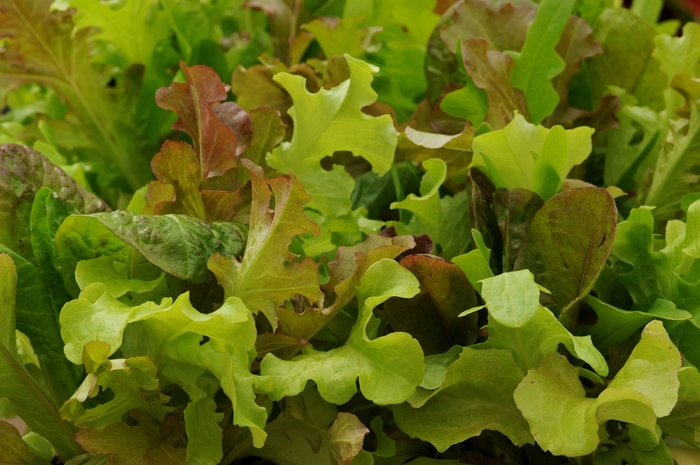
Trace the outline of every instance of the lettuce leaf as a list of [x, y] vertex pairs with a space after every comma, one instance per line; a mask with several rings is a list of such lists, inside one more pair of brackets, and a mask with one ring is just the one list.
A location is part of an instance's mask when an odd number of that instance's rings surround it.
[[677, 401], [678, 381], [676, 373], [680, 367], [680, 355], [671, 342], [660, 321], [649, 323], [642, 334], [642, 339], [632, 352], [629, 359], [604, 391], [595, 399], [587, 398], [578, 376], [578, 370], [570, 365], [563, 356], [553, 353], [548, 354], [538, 369], [531, 369], [515, 391], [515, 401], [530, 425], [534, 436], [540, 446], [556, 455], [580, 456], [593, 452], [600, 441], [597, 433], [599, 426], [608, 420], [614, 419], [638, 425], [650, 431], [655, 431], [656, 418], [668, 415]]
[[355, 182], [340, 166], [336, 166], [329, 173], [320, 166], [321, 159], [343, 149], [363, 157], [371, 164], [375, 172], [382, 175], [389, 170], [397, 140], [396, 132], [390, 116], [373, 117], [362, 113], [361, 109], [375, 101], [377, 95], [371, 88], [372, 74], [377, 69], [364, 62], [346, 55], [351, 77], [333, 89], [327, 90], [323, 89], [313, 95], [306, 90], [304, 78], [286, 73], [275, 74], [274, 79], [284, 87], [294, 100], [294, 105], [289, 111], [296, 129], [290, 142], [284, 142], [267, 157], [267, 164], [282, 173], [294, 172], [311, 197], [308, 207], [316, 209], [328, 216], [339, 216], [348, 212], [351, 206], [350, 197]]
[[[319, 227], [304, 214], [304, 207], [310, 199], [304, 188], [294, 175], [266, 180], [263, 170], [250, 162], [244, 161], [250, 172], [253, 189], [253, 203], [251, 207], [250, 240], [240, 263], [235, 257], [229, 258], [214, 254], [209, 260], [208, 266], [224, 289], [225, 297], [235, 296], [240, 298], [253, 313], [262, 312], [275, 329], [277, 325], [276, 309], [297, 295], [301, 295], [314, 302], [322, 300], [323, 295], [319, 289], [317, 265], [310, 256], [297, 263], [296, 255], [289, 251], [289, 246], [295, 236], [309, 232], [319, 234]], [[270, 209], [273, 192], [275, 205], [274, 213]]]
[[269, 353], [261, 363], [261, 374], [271, 377], [272, 388], [268, 395], [275, 400], [302, 392], [310, 379], [315, 381], [322, 397], [332, 403], [341, 404], [347, 402], [357, 391], [356, 383], [358, 376], [361, 391], [366, 398], [379, 405], [396, 404], [404, 401], [414, 393], [423, 376], [423, 353], [418, 342], [405, 333], [396, 332], [376, 339], [366, 331], [375, 328], [377, 322], [372, 313], [373, 308], [391, 297], [411, 298], [419, 292], [418, 283], [413, 274], [390, 259], [382, 259], [367, 269], [357, 290], [360, 312], [347, 342], [344, 346], [325, 352], [317, 351], [310, 347], [304, 350], [304, 354], [286, 362]]
[[73, 439], [75, 432], [61, 417], [55, 404], [42, 390], [31, 377], [20, 360], [17, 350], [15, 328], [16, 315], [15, 296], [17, 281], [16, 268], [11, 258], [5, 254], [0, 254], [0, 319], [3, 323], [1, 327], [0, 338], [0, 396], [7, 398], [21, 415], [26, 424], [39, 434], [50, 441], [61, 457], [72, 457], [80, 453], [81, 449]]

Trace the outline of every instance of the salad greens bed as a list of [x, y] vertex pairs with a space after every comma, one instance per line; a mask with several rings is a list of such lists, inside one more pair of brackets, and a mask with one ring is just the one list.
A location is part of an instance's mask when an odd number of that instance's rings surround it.
[[659, 20], [662, 0], [635, 0], [628, 9], [616, 0], [200, 0], [0, 0], [0, 305], [0, 415], [23, 419], [27, 432], [0, 421], [0, 464], [262, 464], [299, 465], [700, 464], [700, 227], [700, 24]]

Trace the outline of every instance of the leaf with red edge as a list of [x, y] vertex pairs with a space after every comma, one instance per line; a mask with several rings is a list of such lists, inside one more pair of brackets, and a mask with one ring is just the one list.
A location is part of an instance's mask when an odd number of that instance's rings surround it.
[[[249, 115], [233, 102], [218, 103], [226, 99], [228, 90], [214, 70], [204, 66], [190, 66], [180, 63], [187, 79], [186, 83], [172, 83], [170, 87], [159, 89], [156, 95], [157, 104], [166, 110], [170, 110], [181, 116], [172, 127], [188, 134], [194, 143], [194, 148], [186, 142], [166, 141], [152, 162], [152, 169], [159, 181], [150, 182], [146, 197], [148, 211], [158, 214], [181, 213], [211, 221], [224, 221], [232, 219], [235, 213], [235, 206], [242, 201], [239, 191], [240, 184], [221, 176], [230, 175], [231, 170], [237, 167], [237, 157], [250, 145], [252, 137], [252, 123]], [[164, 189], [161, 184], [171, 184], [174, 189]]]
[[475, 314], [460, 318], [459, 314], [468, 309], [477, 306], [476, 294], [468, 278], [458, 266], [439, 257], [428, 255], [409, 255], [399, 263], [414, 274], [421, 284], [421, 292], [409, 300], [393, 298], [385, 302], [383, 315], [395, 331], [407, 332], [419, 341], [426, 355], [444, 353], [454, 345], [470, 345], [476, 341], [478, 334], [478, 328]]
[[[290, 244], [297, 235], [308, 233], [320, 234], [319, 226], [304, 215], [304, 208], [310, 198], [299, 181], [291, 173], [289, 178], [282, 176], [266, 181], [264, 171], [258, 166], [244, 158], [243, 163], [249, 170], [252, 184], [252, 198], [249, 241], [241, 263], [234, 257], [228, 259], [220, 255], [214, 255], [210, 258], [208, 266], [224, 289], [226, 297], [238, 296], [253, 313], [263, 312], [275, 329], [277, 325], [276, 308], [299, 294], [314, 302], [323, 299], [319, 286], [317, 265], [310, 256], [297, 263], [298, 256], [289, 251]], [[270, 209], [274, 192], [274, 210]]]

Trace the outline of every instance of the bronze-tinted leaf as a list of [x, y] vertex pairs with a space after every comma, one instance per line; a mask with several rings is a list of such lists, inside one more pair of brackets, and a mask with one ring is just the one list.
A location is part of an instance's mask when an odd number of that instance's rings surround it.
[[593, 286], [610, 253], [614, 240], [617, 222], [617, 211], [613, 198], [606, 189], [591, 187], [572, 190], [552, 197], [535, 215], [524, 238], [514, 267], [516, 270], [529, 269], [535, 276], [536, 282], [551, 291], [551, 300], [544, 302], [556, 311], [565, 312], [587, 294]]
[[409, 300], [393, 298], [385, 302], [384, 315], [394, 330], [407, 332], [418, 340], [426, 355], [444, 353], [453, 345], [468, 345], [476, 341], [478, 330], [475, 313], [459, 319], [458, 314], [477, 305], [476, 295], [472, 286], [465, 274], [458, 266], [441, 258], [429, 255], [410, 255], [399, 263], [412, 272], [420, 282], [421, 293]]

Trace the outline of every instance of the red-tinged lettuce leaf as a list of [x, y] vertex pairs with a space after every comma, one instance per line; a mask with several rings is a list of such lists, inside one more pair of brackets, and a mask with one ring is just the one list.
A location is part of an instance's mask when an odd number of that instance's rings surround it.
[[365, 436], [370, 432], [354, 414], [343, 412], [338, 413], [335, 407], [325, 402], [314, 389], [308, 389], [302, 395], [285, 398], [285, 411], [278, 417], [267, 425], [266, 429], [270, 434], [264, 447], [258, 450], [252, 451], [252, 455], [272, 461], [279, 465], [302, 465], [308, 463], [334, 465], [349, 465], [357, 455], [361, 453]]
[[525, 40], [527, 28], [535, 17], [536, 9], [531, 5], [515, 5], [508, 3], [496, 9], [490, 7], [489, 2], [480, 0], [468, 0], [457, 3], [445, 13], [433, 32], [428, 43], [425, 67], [431, 102], [435, 102], [443, 93], [449, 83], [463, 85], [464, 77], [460, 75], [457, 53], [457, 49], [464, 40], [473, 39], [485, 39], [492, 50], [504, 51], [508, 50], [519, 51]]
[[184, 213], [194, 217], [211, 221], [227, 221], [233, 219], [235, 208], [242, 200], [236, 183], [217, 182], [213, 179], [224, 175], [237, 166], [237, 157], [250, 143], [252, 128], [249, 115], [233, 102], [219, 103], [227, 98], [227, 89], [213, 69], [203, 66], [188, 67], [182, 62], [181, 66], [187, 78], [187, 83], [172, 83], [170, 87], [160, 89], [156, 95], [157, 104], [167, 110], [171, 110], [180, 116], [172, 127], [186, 133], [193, 139], [194, 147], [185, 142], [166, 141], [161, 150], [152, 160], [152, 169], [160, 183], [173, 184], [174, 196], [167, 196], [165, 191], [154, 181], [149, 184], [150, 196], [147, 192], [148, 209], [156, 214]]
[[[314, 303], [324, 297], [319, 288], [317, 265], [310, 256], [298, 263], [296, 255], [289, 251], [289, 245], [298, 234], [313, 233], [318, 235], [320, 231], [317, 224], [308, 219], [303, 211], [310, 198], [294, 175], [266, 180], [264, 170], [245, 159], [244, 164], [250, 171], [253, 193], [251, 212], [249, 241], [242, 260], [215, 255], [209, 260], [209, 268], [216, 276], [218, 281], [224, 288], [226, 298], [233, 296], [239, 297], [251, 311], [263, 313], [273, 326], [277, 326], [276, 308], [300, 294]], [[273, 193], [275, 210], [270, 210]]]
[[[240, 224], [227, 222], [211, 223], [184, 215], [141, 216], [124, 210], [118, 212], [71, 216], [66, 219], [56, 233], [56, 242], [62, 271], [67, 288], [73, 295], [77, 295], [78, 289], [75, 281], [74, 272], [80, 260], [109, 256], [130, 272], [129, 278], [144, 279], [153, 279], [151, 264], [180, 279], [202, 282], [212, 278], [207, 269], [207, 261], [212, 254], [221, 254], [228, 257], [240, 255], [243, 251], [248, 229]], [[146, 260], [137, 259], [138, 255]]]
[[411, 298], [420, 291], [416, 278], [392, 259], [383, 259], [374, 264], [366, 271], [358, 288], [359, 314], [346, 345], [324, 352], [307, 347], [302, 354], [289, 361], [282, 360], [269, 353], [261, 363], [261, 374], [271, 378], [270, 398], [274, 400], [301, 393], [309, 380], [315, 381], [322, 397], [329, 402], [339, 404], [349, 401], [357, 391], [357, 379], [363, 395], [377, 405], [386, 405], [400, 403], [410, 397], [422, 380], [424, 371], [424, 359], [420, 344], [406, 333], [394, 333], [374, 339], [368, 332], [368, 327], [375, 329], [378, 323], [372, 313], [374, 308], [391, 297]]
[[81, 453], [81, 448], [73, 439], [75, 432], [70, 425], [62, 419], [54, 403], [35, 382], [22, 363], [17, 351], [15, 326], [16, 316], [16, 299], [17, 275], [13, 260], [7, 254], [0, 254], [0, 396], [7, 398], [28, 426], [34, 431], [50, 441], [60, 457], [67, 458]]
[[395, 420], [400, 429], [413, 437], [417, 437], [433, 444], [439, 451], [443, 451], [452, 445], [481, 434], [483, 430], [499, 431], [505, 435], [517, 446], [534, 442], [529, 426], [515, 405], [513, 393], [523, 378], [523, 374], [510, 353], [505, 350], [476, 350], [469, 348], [464, 348], [457, 361], [451, 364], [447, 369], [445, 380], [438, 389], [432, 391], [420, 388], [414, 396], [406, 403], [393, 407]]
[[89, 193], [43, 155], [30, 148], [10, 144], [0, 146], [0, 243], [12, 250], [31, 262], [35, 262], [31, 239], [30, 224], [31, 211], [35, 196], [42, 187], [49, 187], [57, 196], [82, 213], [92, 213], [110, 210], [108, 206], [100, 199]]
[[513, 87], [524, 92], [527, 103], [527, 107], [532, 121], [537, 124], [552, 113], [559, 103], [560, 98], [551, 81], [565, 69], [565, 61], [556, 53], [555, 49], [568, 22], [574, 5], [574, 0], [543, 0], [540, 4], [534, 21], [527, 31], [526, 40], [520, 52], [512, 55], [516, 62], [511, 74], [511, 79]]
[[257, 165], [265, 167], [265, 156], [285, 138], [286, 131], [279, 112], [273, 108], [268, 106], [255, 108], [250, 111], [250, 116], [252, 127], [252, 138], [249, 146], [245, 153], [245, 157]]
[[[416, 238], [412, 236], [392, 236], [386, 230], [381, 235], [369, 234], [364, 241], [350, 247], [340, 246], [334, 260], [328, 264], [330, 275], [329, 281], [321, 287], [324, 294], [323, 309], [307, 306], [301, 314], [281, 308], [278, 309], [279, 329], [273, 336], [278, 343], [296, 341], [288, 351], [277, 350], [274, 354], [281, 358], [289, 358], [294, 355], [330, 323], [337, 323], [343, 327], [341, 332], [347, 337], [347, 328], [338, 314], [355, 296], [356, 287], [360, 285], [362, 276], [371, 265], [384, 258], [393, 259], [403, 253], [423, 253], [432, 251], [432, 243], [427, 236]], [[341, 339], [326, 342], [340, 343]]]
[[[104, 342], [91, 341], [84, 346], [82, 359], [87, 375], [82, 384], [71, 398], [61, 408], [60, 412], [63, 418], [82, 428], [93, 428], [100, 431], [112, 423], [120, 423], [127, 412], [133, 409], [138, 409], [148, 413], [159, 421], [163, 421], [166, 414], [174, 409], [163, 405], [170, 399], [159, 392], [159, 382], [157, 376], [157, 367], [151, 359], [144, 356], [109, 360], [110, 345]], [[112, 399], [92, 407], [84, 407], [82, 403], [106, 390], [110, 390], [113, 395]]]
[[497, 8], [492, 8], [488, 1], [478, 0], [467, 0], [460, 3], [446, 14], [449, 18], [449, 22], [440, 29], [440, 36], [452, 53], [456, 53], [456, 48], [462, 41], [474, 38], [480, 38], [488, 41], [490, 49], [502, 51], [520, 51], [525, 42], [528, 28], [535, 18], [537, 10], [533, 5], [507, 3]]
[[557, 311], [565, 313], [590, 291], [607, 260], [613, 245], [617, 223], [617, 211], [613, 198], [606, 189], [592, 187], [572, 190], [555, 196], [544, 204], [535, 215], [524, 238], [514, 266], [515, 270], [528, 269], [535, 275], [536, 282], [552, 292], [551, 299], [545, 301]]
[[468, 39], [461, 44], [465, 69], [477, 87], [486, 91], [489, 105], [485, 120], [495, 129], [503, 128], [512, 120], [516, 111], [529, 120], [529, 115], [525, 96], [522, 91], [513, 87], [511, 83], [511, 75], [515, 62], [511, 57], [502, 52], [495, 50], [489, 50], [488, 40], [483, 39]]
[[444, 353], [454, 345], [466, 346], [475, 342], [478, 336], [476, 313], [460, 319], [459, 314], [466, 310], [477, 306], [476, 295], [472, 286], [465, 274], [458, 266], [443, 259], [428, 255], [409, 255], [399, 263], [413, 273], [420, 283], [421, 293], [409, 300], [389, 299], [385, 304], [382, 316], [391, 326], [393, 330], [407, 332], [419, 341], [423, 350], [426, 355]]
[[545, 126], [550, 127], [556, 124], [560, 124], [566, 127], [572, 126], [575, 119], [585, 114], [584, 110], [575, 109], [569, 105], [569, 85], [575, 73], [579, 71], [584, 60], [602, 53], [601, 45], [592, 38], [593, 31], [585, 20], [571, 15], [555, 49], [556, 53], [562, 58], [565, 64], [564, 70], [552, 79], [552, 84], [559, 97], [559, 102], [554, 111], [545, 121]]
[[137, 410], [130, 415], [139, 423], [134, 427], [125, 423], [111, 425], [102, 430], [90, 429], [82, 429], [75, 438], [86, 451], [96, 453], [108, 455], [110, 463], [118, 464], [137, 463], [144, 465], [185, 465], [185, 450], [182, 446], [184, 439], [180, 423], [174, 415], [167, 416], [161, 424], [154, 422], [150, 416]]
[[529, 228], [534, 216], [544, 204], [543, 200], [535, 193], [525, 189], [518, 188], [513, 190], [497, 189], [493, 198], [493, 207], [503, 243], [503, 272], [512, 271], [522, 245], [523, 240]]
[[4, 103], [6, 91], [26, 83], [38, 83], [53, 89], [70, 108], [67, 118], [70, 128], [72, 142], [76, 141], [98, 159], [108, 160], [114, 163], [133, 189], [137, 189], [152, 179], [148, 169], [148, 158], [152, 152], [139, 140], [134, 107], [143, 73], [143, 67], [132, 68], [125, 74], [125, 80], [114, 87], [106, 85], [109, 78], [90, 62], [93, 54], [93, 29], [83, 29], [73, 34], [72, 10], [67, 12], [50, 11], [51, 0], [10, 0], [0, 5], [0, 39], [5, 41], [0, 56], [0, 101]]
[[593, 108], [597, 108], [611, 85], [622, 88], [635, 97], [641, 106], [648, 106], [657, 111], [664, 108], [663, 92], [667, 85], [667, 78], [660, 70], [658, 61], [651, 57], [655, 47], [654, 41], [657, 31], [633, 12], [624, 8], [610, 8], [602, 13], [595, 24], [593, 38], [601, 44], [603, 53], [591, 58], [588, 63], [592, 82], [593, 100]]

